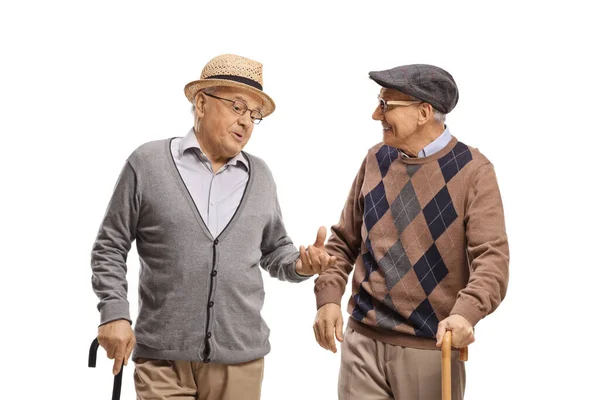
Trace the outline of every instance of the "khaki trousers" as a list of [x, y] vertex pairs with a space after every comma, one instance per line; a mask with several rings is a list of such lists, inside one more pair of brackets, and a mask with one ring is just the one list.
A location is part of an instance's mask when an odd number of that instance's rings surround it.
[[[441, 400], [441, 350], [427, 350], [410, 348], [388, 344], [371, 339], [358, 333], [350, 328], [347, 328], [341, 348], [341, 364], [338, 385], [338, 396], [340, 400]], [[465, 372], [464, 363], [458, 360], [458, 350], [452, 350], [452, 400], [463, 400], [465, 385]]]
[[186, 400], [260, 400], [264, 368], [264, 358], [244, 363], [227, 365], [185, 361], [172, 361], [137, 358], [135, 364], [134, 380], [138, 400], [165, 400], [169, 399]]

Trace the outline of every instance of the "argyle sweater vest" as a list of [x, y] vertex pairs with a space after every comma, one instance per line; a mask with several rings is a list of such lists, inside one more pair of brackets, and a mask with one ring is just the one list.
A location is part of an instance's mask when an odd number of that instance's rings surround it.
[[340, 304], [349, 275], [355, 263], [351, 295], [348, 306], [349, 326], [365, 335], [385, 342], [419, 348], [434, 348], [438, 322], [452, 314], [460, 314], [473, 325], [496, 308], [505, 295], [508, 278], [508, 249], [502, 203], [493, 167], [481, 152], [453, 139], [445, 148], [429, 157], [414, 159], [404, 159], [396, 148], [381, 144], [370, 149], [354, 182], [338, 224], [332, 227], [332, 234], [326, 246], [327, 251], [338, 258], [337, 265], [321, 274], [314, 284], [318, 307], [331, 302]]

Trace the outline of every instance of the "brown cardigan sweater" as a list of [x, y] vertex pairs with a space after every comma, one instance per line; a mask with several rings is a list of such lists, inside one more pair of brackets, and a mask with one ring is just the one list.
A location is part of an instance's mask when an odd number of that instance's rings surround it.
[[314, 283], [318, 308], [327, 303], [340, 304], [352, 267], [356, 263], [348, 311], [350, 315], [349, 327], [369, 337], [385, 342], [409, 347], [434, 349], [438, 323], [453, 313], [463, 316], [474, 326], [481, 319], [495, 310], [505, 296], [508, 280], [509, 252], [501, 197], [492, 164], [476, 149], [459, 142], [453, 137], [450, 143], [442, 150], [426, 158], [407, 159], [400, 156], [398, 149], [380, 143], [370, 149], [355, 179], [338, 224], [334, 225], [325, 250], [338, 258], [337, 265], [321, 274]]

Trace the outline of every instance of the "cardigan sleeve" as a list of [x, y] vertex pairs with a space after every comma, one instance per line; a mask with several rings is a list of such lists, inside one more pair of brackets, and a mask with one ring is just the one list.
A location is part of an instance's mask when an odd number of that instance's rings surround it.
[[262, 257], [260, 263], [261, 267], [267, 271], [272, 277], [291, 282], [301, 282], [307, 280], [310, 276], [299, 275], [295, 270], [296, 263], [300, 254], [287, 234], [284, 224], [281, 210], [274, 185], [273, 186], [274, 194], [275, 198], [274, 203], [275, 206], [271, 213], [269, 222], [263, 232], [263, 236], [261, 246]]
[[91, 255], [92, 281], [92, 287], [99, 299], [100, 325], [119, 319], [124, 319], [131, 322], [127, 297], [128, 284], [126, 279], [127, 267], [127, 255], [135, 238], [140, 208], [140, 196], [137, 186], [136, 172], [128, 161], [123, 168], [118, 179], [94, 243]]

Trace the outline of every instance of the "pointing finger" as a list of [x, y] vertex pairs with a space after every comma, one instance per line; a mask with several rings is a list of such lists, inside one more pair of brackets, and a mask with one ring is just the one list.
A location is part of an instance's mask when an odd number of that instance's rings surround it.
[[314, 245], [316, 247], [323, 247], [326, 237], [327, 230], [326, 229], [324, 226], [321, 226], [318, 231], [316, 239]]

